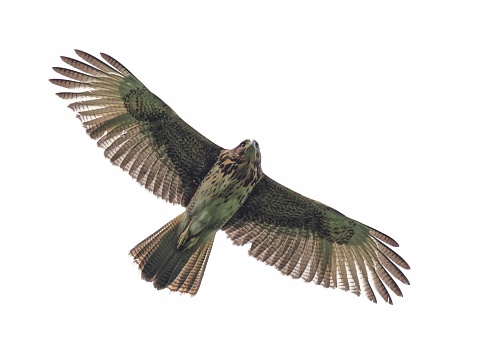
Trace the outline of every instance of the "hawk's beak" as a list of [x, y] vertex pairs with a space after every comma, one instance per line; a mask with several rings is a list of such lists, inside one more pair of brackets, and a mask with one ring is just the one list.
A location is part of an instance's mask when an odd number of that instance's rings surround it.
[[248, 158], [248, 160], [253, 161], [256, 159], [258, 151], [257, 148], [257, 142], [254, 140], [249, 140], [246, 147], [245, 152], [245, 153]]

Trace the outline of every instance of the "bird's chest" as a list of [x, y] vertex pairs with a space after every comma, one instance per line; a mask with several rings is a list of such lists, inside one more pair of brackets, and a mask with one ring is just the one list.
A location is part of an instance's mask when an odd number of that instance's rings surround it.
[[219, 229], [231, 218], [244, 202], [253, 188], [244, 171], [224, 171], [219, 168], [211, 170], [198, 188], [187, 210], [192, 220], [198, 222], [198, 226]]

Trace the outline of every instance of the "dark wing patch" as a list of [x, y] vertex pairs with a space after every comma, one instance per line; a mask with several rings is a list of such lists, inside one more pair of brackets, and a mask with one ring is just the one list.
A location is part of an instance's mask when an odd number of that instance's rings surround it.
[[404, 283], [410, 284], [398, 266], [409, 270], [409, 265], [387, 245], [398, 246], [393, 239], [382, 233], [347, 217], [335, 210], [321, 203], [305, 197], [281, 185], [265, 175], [240, 209], [223, 228], [235, 244], [242, 245], [251, 242], [250, 255], [275, 267], [284, 274], [303, 279], [308, 282], [312, 281], [325, 287], [339, 288], [359, 295], [362, 291], [371, 301], [376, 302], [375, 290], [386, 302], [393, 304], [387, 288], [399, 296], [403, 296], [400, 289], [393, 277]]
[[105, 54], [101, 54], [106, 63], [87, 53], [76, 50], [77, 55], [86, 62], [66, 57], [61, 57], [63, 61], [77, 70], [55, 67], [54, 70], [69, 79], [51, 79], [52, 83], [66, 88], [75, 92], [63, 92], [56, 94], [61, 98], [72, 101], [69, 107], [77, 113], [89, 136], [97, 141], [99, 146], [105, 150], [105, 155], [113, 164], [118, 165], [149, 190], [167, 201], [187, 206], [202, 179], [215, 162], [222, 148], [207, 139], [182, 120], [169, 106], [151, 92], [129, 71], [116, 60]]

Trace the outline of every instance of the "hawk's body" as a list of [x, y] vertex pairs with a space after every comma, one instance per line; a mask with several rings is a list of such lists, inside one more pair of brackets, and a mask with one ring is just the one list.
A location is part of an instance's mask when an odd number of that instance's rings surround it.
[[388, 302], [393, 303], [385, 286], [401, 297], [401, 291], [391, 275], [408, 285], [408, 280], [397, 266], [408, 269], [408, 264], [387, 245], [398, 246], [393, 239], [382, 233], [349, 218], [329, 207], [300, 195], [281, 185], [262, 173], [260, 151], [256, 142], [248, 140], [231, 150], [222, 149], [194, 130], [160, 99], [152, 93], [123, 66], [108, 55], [101, 55], [110, 65], [82, 51], [76, 52], [85, 62], [62, 56], [63, 61], [82, 72], [61, 68], [53, 68], [59, 73], [74, 80], [50, 80], [55, 84], [78, 91], [58, 93], [59, 97], [75, 101], [69, 107], [76, 111], [88, 133], [105, 151], [105, 156], [158, 196], [187, 208], [184, 212], [132, 249], [130, 253], [138, 264], [145, 280], [153, 282], [157, 289], [163, 288], [195, 294], [200, 285], [216, 232], [222, 228], [236, 245], [251, 243], [250, 254], [289, 275], [329, 287], [337, 287], [358, 294], [363, 291], [370, 300], [377, 301], [372, 287]]

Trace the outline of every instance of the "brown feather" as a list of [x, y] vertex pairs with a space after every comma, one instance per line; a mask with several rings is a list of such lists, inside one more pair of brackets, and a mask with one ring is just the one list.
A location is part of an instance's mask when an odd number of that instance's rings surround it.
[[[120, 63], [106, 54], [101, 55], [108, 64], [85, 52], [76, 50], [77, 55], [86, 62], [62, 56], [63, 61], [77, 70], [54, 67], [55, 72], [74, 80], [58, 79], [49, 80], [53, 83], [77, 92], [62, 92], [57, 95], [64, 99], [76, 101], [68, 106], [76, 112], [91, 138], [98, 140], [98, 145], [105, 149], [105, 155], [112, 163], [121, 167], [140, 183], [160, 197], [170, 202], [187, 206], [197, 187], [217, 158], [221, 148], [213, 143], [197, 132], [177, 116], [175, 112], [161, 100], [149, 91]], [[174, 143], [181, 139], [182, 147], [167, 146], [168, 143]]]
[[[276, 268], [284, 274], [328, 287], [339, 288], [358, 295], [362, 293], [371, 301], [376, 302], [376, 292], [388, 303], [393, 304], [388, 289], [402, 297], [402, 293], [395, 279], [409, 285], [408, 279], [399, 268], [410, 269], [405, 260], [389, 247], [398, 247], [397, 242], [385, 234], [350, 218], [323, 204], [305, 197], [281, 185], [262, 173], [260, 149], [255, 141], [246, 141], [232, 150], [222, 149], [188, 125], [165, 103], [146, 88], [126, 67], [110, 56], [102, 53], [102, 60], [82, 51], [74, 50], [83, 61], [63, 56], [62, 61], [74, 69], [54, 67], [54, 71], [66, 78], [49, 80], [54, 84], [69, 89], [56, 95], [71, 102], [69, 107], [76, 112], [88, 135], [97, 142], [111, 162], [126, 171], [143, 186], [165, 200], [186, 207], [186, 211], [133, 248], [130, 253], [138, 264], [144, 279], [153, 282], [156, 287], [194, 294], [198, 291], [211, 250], [215, 232], [223, 228], [236, 245], [251, 243], [250, 255]], [[203, 223], [200, 219], [203, 215], [212, 217], [211, 223]], [[189, 233], [191, 223], [202, 233]], [[254, 146], [254, 151], [246, 151], [245, 145]]]
[[307, 282], [312, 281], [325, 287], [339, 288], [359, 295], [362, 291], [372, 302], [377, 301], [370, 283], [385, 301], [392, 304], [392, 300], [386, 288], [390, 288], [396, 295], [402, 295], [399, 287], [390, 274], [405, 284], [410, 283], [397, 266], [408, 269], [408, 264], [386, 244], [397, 247], [397, 242], [388, 236], [349, 218], [322, 203], [308, 199], [280, 185], [265, 175], [241, 208], [223, 228], [235, 244], [252, 243], [249, 253], [256, 258], [276, 267], [284, 274], [302, 278]]

